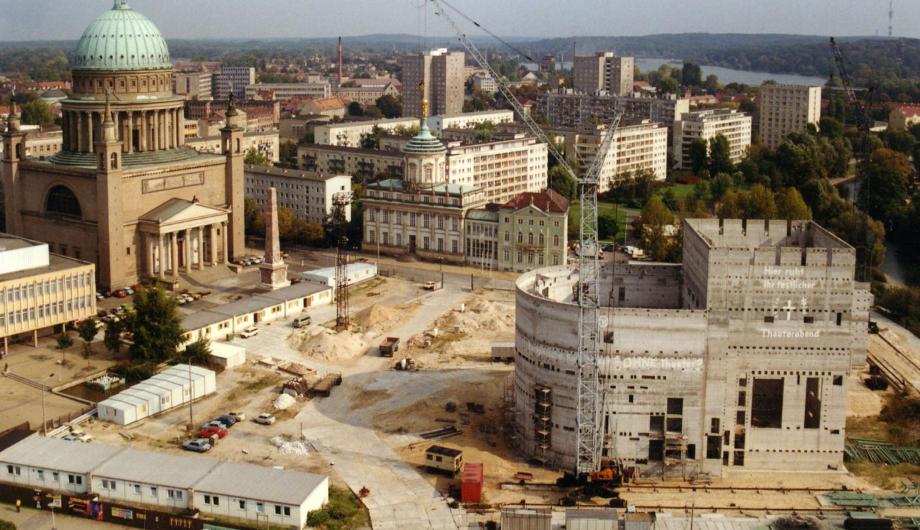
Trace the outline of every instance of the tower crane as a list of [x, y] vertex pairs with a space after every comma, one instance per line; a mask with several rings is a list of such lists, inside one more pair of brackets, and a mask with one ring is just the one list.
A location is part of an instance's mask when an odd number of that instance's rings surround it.
[[446, 10], [446, 6], [488, 33], [479, 23], [471, 19], [444, 0], [430, 0], [436, 8], [435, 14], [441, 16], [454, 30], [458, 39], [477, 64], [493, 78], [500, 92], [507, 100], [521, 120], [538, 140], [546, 144], [549, 152], [569, 175], [578, 182], [580, 203], [579, 266], [579, 277], [575, 295], [579, 309], [578, 332], [579, 346], [576, 361], [577, 396], [576, 423], [576, 456], [575, 477], [586, 477], [599, 469], [600, 458], [599, 412], [600, 396], [598, 388], [598, 338], [599, 276], [597, 214], [597, 191], [599, 176], [614, 140], [615, 132], [619, 124], [621, 115], [617, 113], [607, 128], [606, 133], [590, 166], [582, 176], [578, 177], [571, 166], [555, 145], [524, 109], [503, 79], [492, 68], [483, 54]]

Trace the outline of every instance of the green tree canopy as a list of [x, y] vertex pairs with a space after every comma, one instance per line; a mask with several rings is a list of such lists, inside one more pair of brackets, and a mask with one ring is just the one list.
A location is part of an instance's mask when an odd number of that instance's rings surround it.
[[667, 261], [672, 258], [675, 247], [675, 239], [672, 232], [675, 219], [673, 214], [658, 195], [653, 195], [647, 202], [635, 224], [635, 228], [645, 251], [654, 261]]
[[402, 100], [402, 96], [395, 96], [387, 94], [377, 99], [375, 103], [377, 108], [379, 108], [385, 118], [396, 118], [402, 116], [402, 109], [403, 105]]
[[863, 179], [859, 196], [860, 206], [874, 218], [886, 220], [892, 220], [905, 205], [909, 195], [910, 180], [913, 173], [913, 166], [904, 154], [885, 148], [875, 150], [861, 168]]
[[792, 220], [806, 220], [812, 218], [812, 212], [805, 202], [800, 192], [794, 188], [784, 188], [777, 193], [775, 201], [776, 205], [776, 216], [781, 219]]
[[183, 332], [177, 310], [176, 298], [160, 287], [144, 288], [136, 291], [133, 297], [134, 312], [129, 319], [128, 328], [133, 333], [133, 342], [129, 351], [134, 362], [161, 362], [175, 357]]
[[614, 215], [610, 213], [605, 212], [598, 215], [598, 237], [602, 240], [609, 240], [615, 238], [619, 229], [617, 221]]
[[270, 165], [270, 161], [267, 155], [253, 147], [247, 150], [244, 159], [244, 163], [248, 165], [265, 166]]
[[54, 118], [51, 109], [47, 103], [40, 99], [36, 99], [22, 106], [21, 113], [21, 120], [23, 124], [34, 125], [38, 125], [44, 128], [54, 123]]
[[693, 138], [690, 143], [688, 150], [688, 154], [692, 172], [697, 175], [705, 168], [708, 166], [708, 150], [706, 141], [700, 138]]
[[744, 219], [771, 219], [775, 218], [777, 209], [773, 193], [763, 185], [754, 184], [746, 194], [744, 202]]
[[681, 84], [688, 87], [697, 87], [702, 85], [702, 71], [700, 65], [689, 62], [685, 62], [682, 67], [681, 76]]
[[709, 151], [709, 167], [711, 175], [715, 175], [721, 172], [730, 173], [734, 170], [734, 165], [731, 159], [730, 145], [726, 137], [721, 134], [719, 134], [710, 140]]
[[549, 182], [549, 187], [567, 199], [571, 201], [577, 198], [577, 183], [573, 177], [559, 164], [549, 170], [548, 178]]
[[91, 343], [97, 332], [96, 322], [95, 319], [90, 318], [81, 321], [78, 327], [78, 334], [83, 341], [84, 351], [84, 356], [88, 358], [91, 352]]

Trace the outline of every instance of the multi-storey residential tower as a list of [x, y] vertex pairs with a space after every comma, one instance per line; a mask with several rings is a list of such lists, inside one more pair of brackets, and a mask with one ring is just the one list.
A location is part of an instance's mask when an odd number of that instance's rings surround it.
[[761, 142], [770, 149], [776, 149], [783, 140], [789, 133], [805, 130], [809, 124], [818, 126], [821, 116], [821, 86], [810, 86], [763, 84], [760, 88], [760, 108], [759, 127]]
[[625, 57], [617, 56], [610, 52], [601, 52], [591, 56], [575, 57], [574, 66], [574, 88], [578, 91], [588, 94], [595, 94], [599, 92], [622, 96], [629, 95], [633, 90], [635, 61], [633, 57]]
[[680, 121], [675, 123], [673, 135], [673, 148], [672, 152], [677, 162], [677, 168], [690, 168], [690, 144], [696, 138], [704, 140], [708, 147], [713, 139], [720, 135], [728, 140], [732, 163], [738, 163], [744, 157], [751, 143], [752, 129], [752, 120], [750, 116], [730, 109], [714, 109], [690, 112], [683, 114]]
[[403, 74], [403, 116], [421, 116], [421, 103], [423, 99], [428, 100], [432, 115], [459, 114], [463, 109], [465, 79], [464, 75], [465, 53], [443, 49], [417, 54], [410, 54], [402, 58]]

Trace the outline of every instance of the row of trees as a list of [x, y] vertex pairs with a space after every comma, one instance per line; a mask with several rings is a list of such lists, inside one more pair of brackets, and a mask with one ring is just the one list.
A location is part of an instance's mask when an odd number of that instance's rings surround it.
[[[325, 239], [325, 231], [322, 225], [305, 221], [297, 218], [292, 210], [281, 206], [278, 211], [279, 236], [282, 240], [314, 245], [323, 243]], [[263, 210], [258, 206], [253, 198], [247, 197], [245, 201], [245, 226], [247, 234], [263, 237], [265, 234], [265, 216]]]

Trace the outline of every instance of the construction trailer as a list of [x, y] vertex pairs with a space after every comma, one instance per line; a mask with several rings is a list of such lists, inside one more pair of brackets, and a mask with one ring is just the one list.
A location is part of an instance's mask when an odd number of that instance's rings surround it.
[[566, 530], [618, 530], [619, 524], [616, 510], [609, 508], [599, 509], [567, 508], [565, 514], [565, 526]]
[[491, 357], [492, 361], [513, 362], [515, 350], [515, 345], [514, 341], [495, 341], [491, 343]]
[[216, 375], [213, 371], [200, 367], [181, 364], [171, 367], [143, 382], [106, 399], [97, 404], [97, 415], [100, 420], [122, 425], [128, 425], [152, 415], [166, 411], [194, 400], [216, 392]]
[[502, 530], [552, 530], [552, 510], [549, 508], [527, 507], [504, 507], [501, 512], [501, 526]]
[[460, 471], [463, 465], [462, 451], [437, 445], [431, 445], [426, 451], [425, 465], [429, 469], [433, 471], [446, 473], [453, 476]]
[[624, 530], [649, 530], [655, 526], [655, 517], [654, 513], [638, 512], [628, 512], [624, 514]]
[[226, 370], [236, 368], [245, 364], [246, 358], [246, 352], [245, 348], [231, 344], [222, 342], [211, 342], [210, 345], [211, 352], [209, 356], [209, 362]]
[[[360, 262], [347, 263], [346, 270], [346, 285], [350, 286], [376, 277], [378, 272], [376, 264]], [[301, 277], [304, 281], [316, 283], [331, 287], [335, 287], [335, 267], [329, 267], [310, 271], [306, 271], [301, 274]]]

